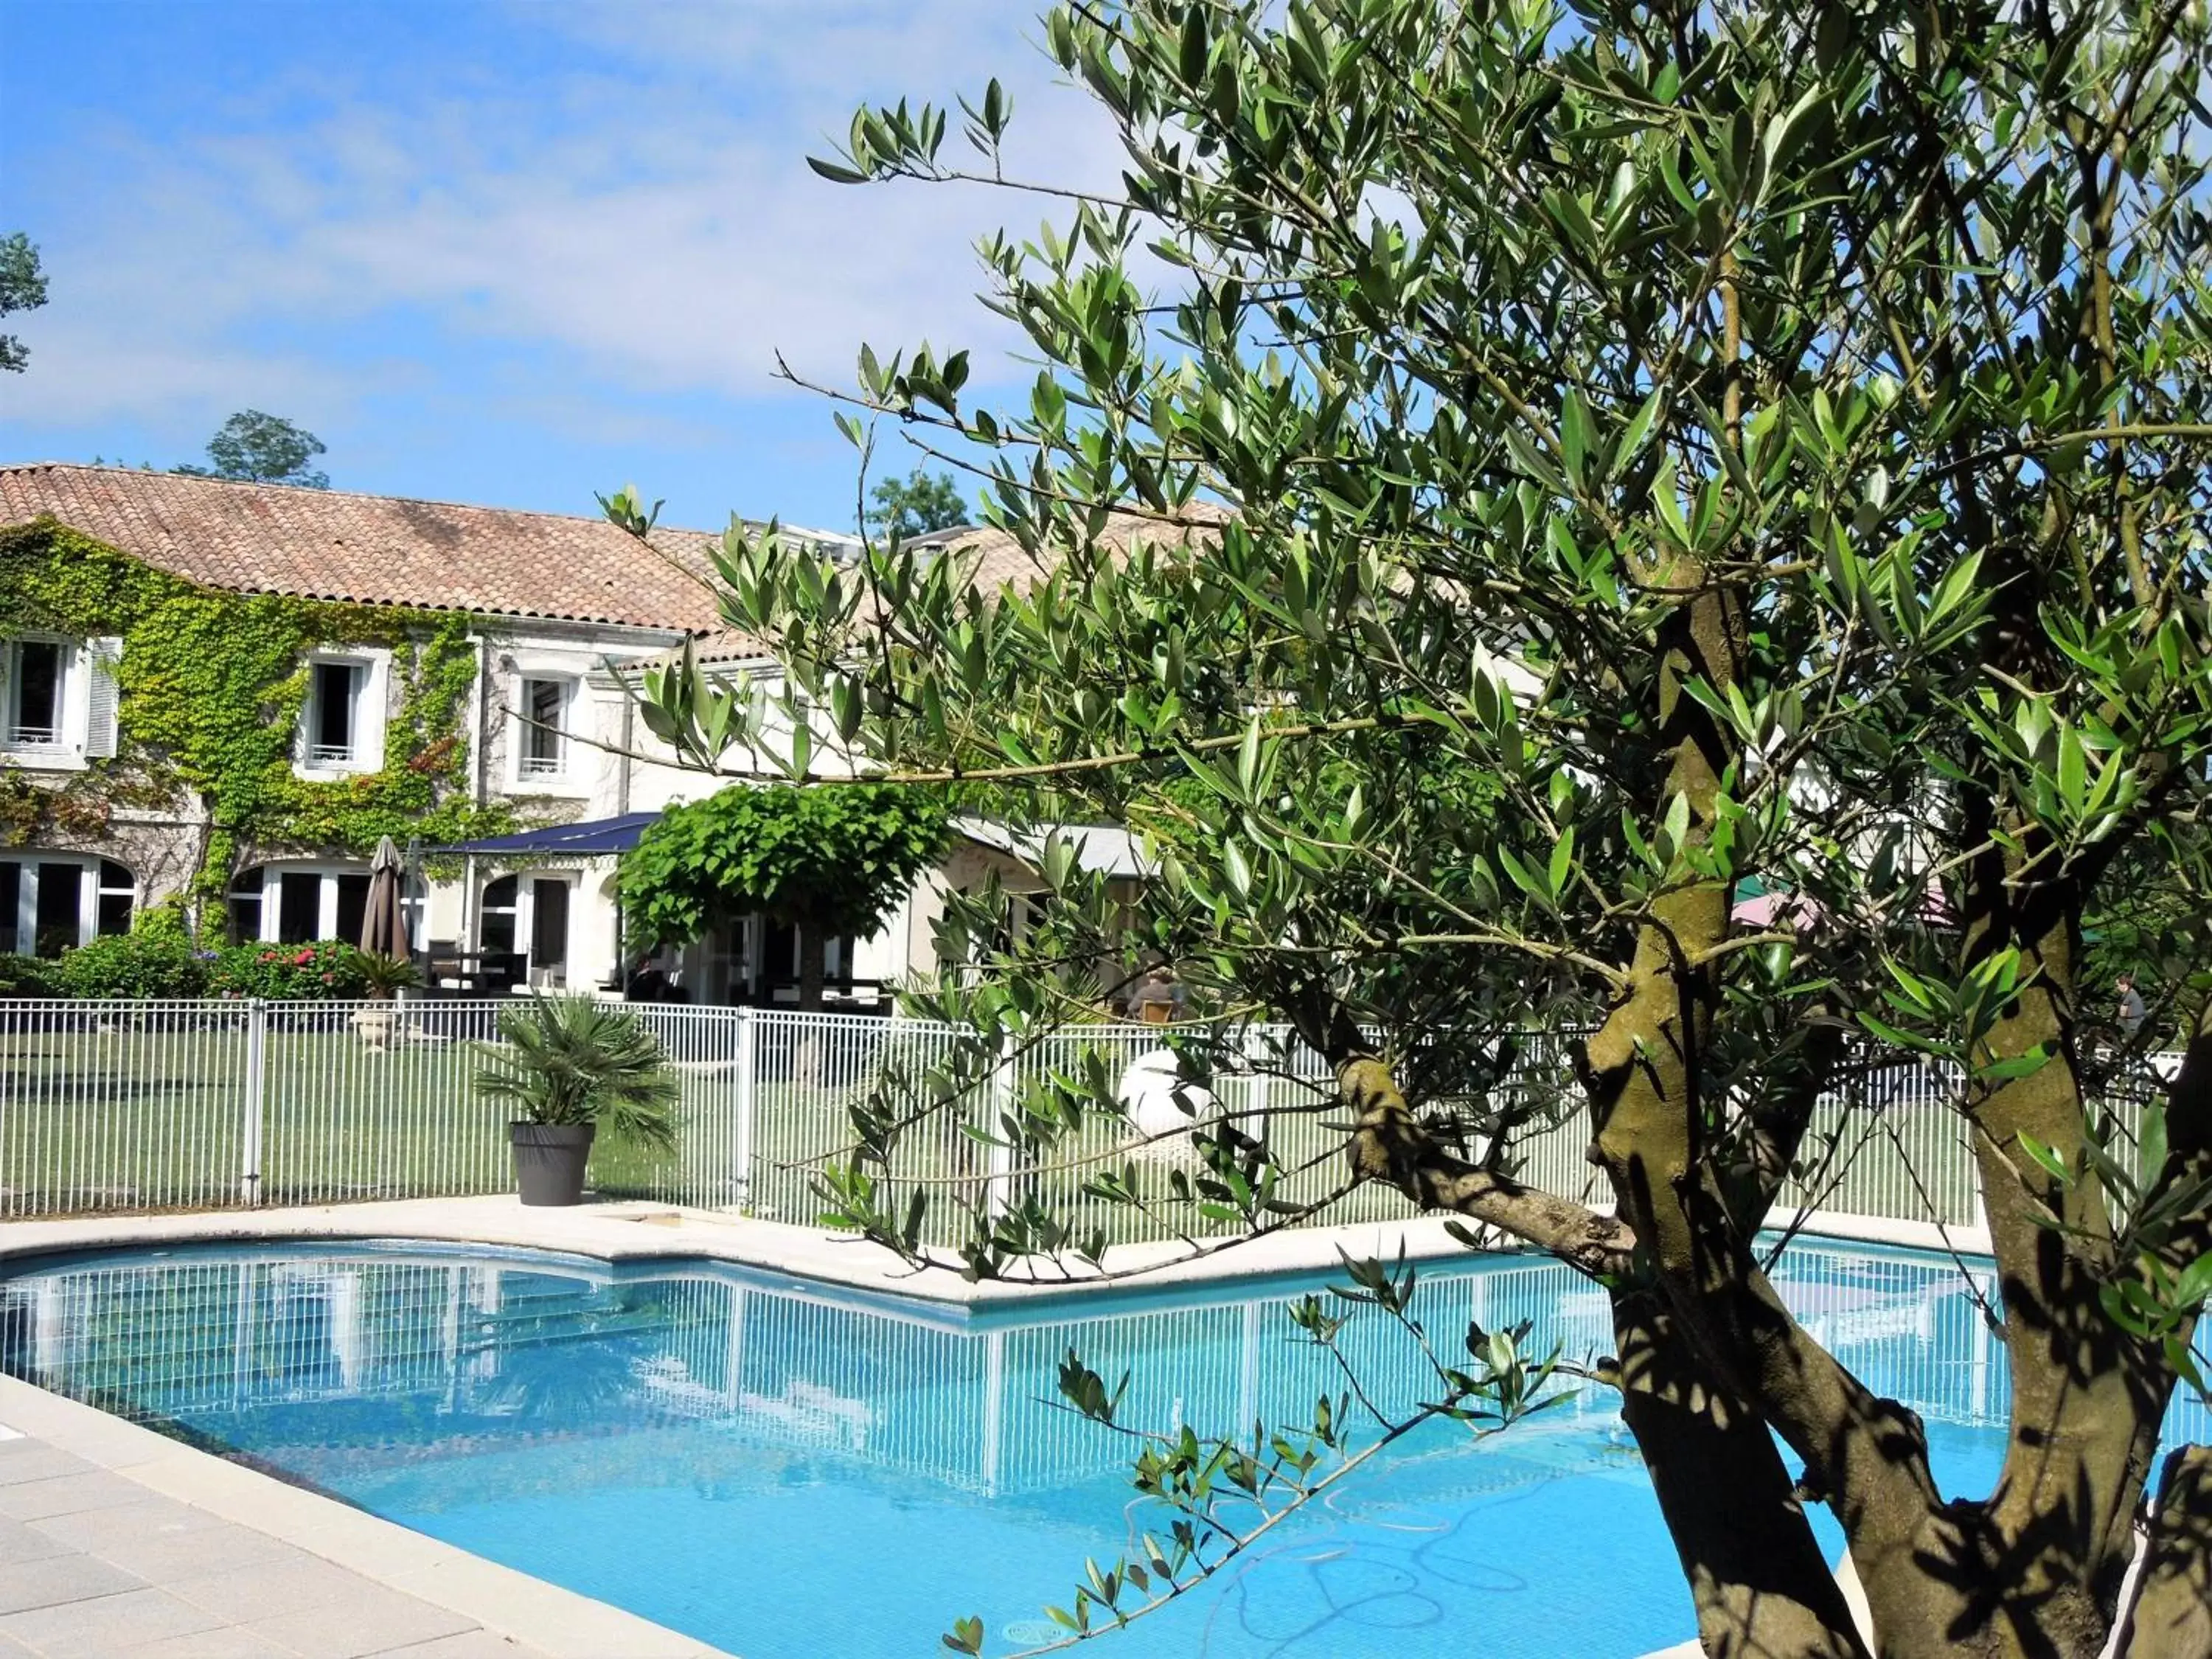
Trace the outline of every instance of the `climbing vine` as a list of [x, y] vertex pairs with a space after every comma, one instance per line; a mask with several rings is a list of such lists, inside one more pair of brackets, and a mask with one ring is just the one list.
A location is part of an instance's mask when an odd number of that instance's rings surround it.
[[[22, 843], [49, 823], [90, 840], [105, 834], [108, 805], [181, 808], [196, 795], [209, 811], [210, 829], [191, 886], [196, 908], [219, 906], [241, 856], [337, 849], [366, 855], [384, 834], [437, 844], [507, 832], [514, 817], [505, 804], [473, 805], [465, 787], [471, 749], [461, 723], [477, 666], [469, 618], [460, 614], [214, 590], [192, 584], [49, 520], [0, 531], [0, 633], [40, 628], [76, 637], [120, 636], [118, 753], [56, 787], [0, 773], [0, 843]], [[381, 770], [337, 781], [306, 781], [294, 772], [295, 726], [309, 690], [308, 652], [321, 646], [387, 648], [399, 700], [386, 725]]]

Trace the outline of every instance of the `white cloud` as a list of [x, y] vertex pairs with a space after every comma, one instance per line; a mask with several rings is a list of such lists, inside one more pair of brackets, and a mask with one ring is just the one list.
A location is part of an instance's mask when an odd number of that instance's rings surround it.
[[805, 167], [862, 96], [943, 96], [996, 70], [1016, 91], [1020, 149], [1043, 178], [1112, 178], [1111, 131], [1022, 39], [1021, 13], [1000, 4], [763, 3], [521, 8], [517, 26], [567, 27], [584, 36], [604, 67], [545, 83], [506, 85], [480, 63], [417, 89], [316, 88], [323, 113], [306, 125], [272, 129], [246, 95], [211, 103], [202, 133], [159, 148], [127, 130], [78, 135], [67, 209], [42, 235], [55, 295], [31, 337], [37, 373], [6, 388], [11, 402], [45, 426], [125, 419], [181, 436], [205, 431], [209, 415], [252, 402], [335, 420], [337, 405], [436, 377], [439, 370], [393, 356], [398, 341], [477, 341], [544, 354], [557, 374], [646, 392], [764, 395], [777, 349], [813, 375], [843, 380], [860, 343], [975, 346], [979, 380], [1012, 331], [975, 302], [974, 235], [1005, 222], [1021, 228], [1065, 209], [978, 187], [836, 187]]

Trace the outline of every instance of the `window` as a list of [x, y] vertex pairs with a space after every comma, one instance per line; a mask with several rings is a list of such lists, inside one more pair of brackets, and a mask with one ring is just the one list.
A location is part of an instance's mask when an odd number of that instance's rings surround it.
[[259, 866], [240, 872], [234, 878], [228, 895], [229, 934], [234, 945], [261, 940], [263, 934], [262, 917], [265, 881], [264, 871]]
[[361, 683], [364, 676], [361, 665], [338, 662], [318, 662], [313, 665], [308, 712], [310, 715], [308, 762], [316, 766], [348, 765], [356, 761]]
[[129, 933], [136, 899], [135, 881], [127, 868], [105, 859], [99, 865], [99, 878], [95, 899], [95, 932], [103, 936]]
[[564, 879], [540, 878], [532, 882], [531, 977], [533, 983], [555, 987], [565, 985], [569, 917], [569, 885]]
[[505, 876], [488, 884], [483, 890], [478, 924], [478, 950], [484, 954], [510, 954], [515, 950], [516, 939], [519, 884], [517, 877]]
[[529, 678], [521, 681], [518, 777], [522, 780], [556, 778], [565, 773], [567, 713], [574, 683], [559, 678]]
[[6, 740], [10, 746], [56, 747], [63, 743], [64, 696], [69, 648], [57, 641], [22, 640], [10, 643], [7, 679]]
[[28, 953], [52, 958], [99, 935], [128, 933], [134, 911], [137, 884], [131, 872], [120, 864], [100, 859], [36, 855], [19, 860], [0, 860], [0, 951]]
[[320, 939], [322, 877], [313, 872], [289, 872], [279, 876], [276, 943], [303, 944]]
[[[795, 925], [770, 921], [763, 927], [763, 977], [765, 988], [771, 995], [778, 989], [798, 987], [800, 978], [800, 931]], [[827, 938], [823, 946], [823, 974], [825, 985], [849, 984], [858, 941], [851, 934]]]
[[106, 636], [77, 642], [52, 636], [0, 640], [0, 744], [16, 763], [35, 769], [76, 769], [88, 759], [112, 757], [117, 753], [118, 701], [116, 672], [124, 641]]
[[307, 690], [296, 725], [295, 764], [307, 775], [377, 771], [383, 766], [384, 716], [390, 653], [367, 651], [356, 653], [315, 653], [307, 664]]
[[81, 941], [84, 867], [77, 863], [43, 862], [34, 866], [36, 875], [32, 901], [33, 953], [52, 958]]
[[331, 932], [325, 936], [357, 945], [363, 934], [370, 878], [366, 872], [350, 872], [335, 876], [336, 895], [335, 916]]
[[788, 986], [796, 982], [798, 973], [798, 929], [792, 924], [767, 921], [761, 928], [762, 976], [765, 988], [771, 992], [779, 986]]
[[988, 943], [988, 950], [994, 955], [1010, 956], [1045, 919], [1053, 896], [1047, 890], [1030, 893], [1007, 893], [1004, 895], [1000, 916]]

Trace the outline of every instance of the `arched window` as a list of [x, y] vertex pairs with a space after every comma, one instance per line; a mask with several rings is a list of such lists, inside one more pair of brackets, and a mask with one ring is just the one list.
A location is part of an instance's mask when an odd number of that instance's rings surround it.
[[358, 942], [365, 916], [369, 878], [363, 867], [280, 866], [255, 866], [238, 872], [228, 893], [229, 932], [233, 942], [308, 943], [331, 938]]
[[516, 945], [519, 879], [510, 874], [489, 883], [483, 890], [478, 927], [478, 951], [486, 954], [514, 952]]
[[117, 862], [103, 860], [99, 862], [94, 916], [95, 932], [101, 935], [127, 933], [131, 928], [136, 899], [136, 882], [130, 871]]
[[0, 860], [0, 952], [20, 952], [52, 957], [100, 935], [129, 932], [137, 897], [135, 878], [125, 866], [109, 860], [63, 854], [28, 853]]
[[233, 879], [228, 896], [229, 938], [234, 945], [258, 941], [263, 938], [262, 916], [265, 881], [264, 870], [257, 866], [238, 872]]

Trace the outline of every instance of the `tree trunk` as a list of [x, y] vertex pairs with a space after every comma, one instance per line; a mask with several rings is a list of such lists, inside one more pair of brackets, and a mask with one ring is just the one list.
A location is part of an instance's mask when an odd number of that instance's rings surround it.
[[1712, 1659], [1868, 1659], [1848, 1603], [1820, 1551], [1771, 1435], [1759, 1414], [1724, 1397], [1682, 1341], [1674, 1321], [1650, 1291], [1626, 1291], [1613, 1296], [1623, 1415], [1638, 1443], [1692, 1592], [1701, 1644]]
[[[2088, 1110], [2076, 1064], [2076, 978], [2085, 891], [2074, 877], [2039, 877], [2050, 850], [2033, 824], [2000, 813], [1995, 788], [1966, 796], [1965, 840], [1987, 844], [1964, 868], [1961, 914], [1961, 979], [1999, 951], [2018, 951], [2017, 992], [1999, 1006], [1975, 1057], [1986, 1063], [2042, 1054], [2041, 1066], [2023, 1077], [1970, 1079], [1965, 1104], [2000, 1285], [2012, 1382], [2005, 1468], [1986, 1504], [1955, 1505], [1929, 1528], [1917, 1571], [1895, 1589], [1866, 1583], [1878, 1617], [1888, 1595], [1907, 1607], [1954, 1596], [1964, 1652], [2096, 1659], [2110, 1632], [2134, 1541], [2133, 1528], [2173, 1379], [2159, 1356], [2117, 1328], [2101, 1307], [2100, 1289], [2123, 1271], [2112, 1209], [2100, 1175], [2081, 1165]], [[2026, 1151], [2033, 1140], [2076, 1172], [2061, 1182]]]
[[2136, 1599], [2121, 1632], [2117, 1648], [2121, 1659], [2204, 1659], [2212, 1655], [2212, 1448], [2187, 1445], [2167, 1458], [2160, 1486], [2159, 1506], [2150, 1522], [2145, 1559]]
[[823, 930], [813, 926], [800, 926], [797, 930], [799, 979], [798, 1006], [804, 1012], [819, 1012], [823, 1006], [825, 976], [826, 939]]

